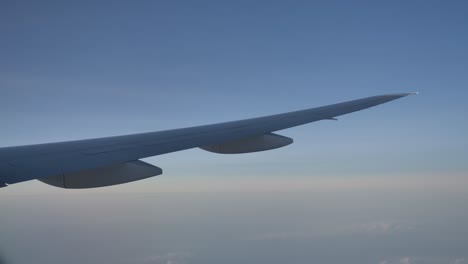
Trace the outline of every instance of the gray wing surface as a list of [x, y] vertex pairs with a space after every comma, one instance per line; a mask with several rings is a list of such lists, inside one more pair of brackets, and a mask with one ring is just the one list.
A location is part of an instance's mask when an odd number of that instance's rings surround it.
[[[298, 111], [268, 116], [201, 126], [138, 134], [92, 139], [43, 144], [0, 148], [0, 187], [20, 182], [36, 179], [42, 179], [53, 176], [76, 174], [83, 171], [106, 167], [133, 162], [132, 164], [139, 159], [192, 148], [206, 146], [266, 135], [272, 132], [320, 120], [333, 119], [338, 116], [368, 108], [407, 96], [414, 93], [401, 93], [376, 96], [335, 104]], [[277, 138], [274, 134], [266, 139]]]

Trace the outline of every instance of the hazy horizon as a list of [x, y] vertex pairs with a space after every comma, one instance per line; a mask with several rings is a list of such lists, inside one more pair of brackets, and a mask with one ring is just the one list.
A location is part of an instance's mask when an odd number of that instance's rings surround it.
[[[403, 264], [410, 263], [466, 263], [468, 250], [467, 207], [466, 200], [468, 196], [466, 177], [441, 176], [435, 177], [413, 177], [406, 186], [391, 179], [369, 181], [368, 177], [343, 178], [332, 180], [328, 177], [317, 177], [302, 188], [278, 188], [278, 183], [268, 183], [251, 188], [245, 188], [246, 181], [215, 189], [187, 188], [171, 189], [171, 180], [161, 178], [108, 188], [74, 191], [49, 187], [36, 182], [34, 190], [23, 187], [10, 186], [2, 194], [0, 223], [3, 227], [0, 238], [4, 263], [155, 263], [159, 264], [180, 263], [347, 263]], [[450, 184], [438, 184], [450, 180]]]

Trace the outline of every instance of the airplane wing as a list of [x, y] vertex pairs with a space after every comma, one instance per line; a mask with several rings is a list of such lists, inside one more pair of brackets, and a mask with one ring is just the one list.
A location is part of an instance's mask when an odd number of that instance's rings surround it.
[[212, 152], [225, 154], [246, 153], [274, 149], [291, 144], [294, 140], [272, 133], [276, 131], [321, 120], [334, 120], [338, 116], [368, 108], [410, 95], [415, 93], [401, 93], [376, 96], [293, 112], [229, 122], [171, 130], [111, 137], [43, 144], [0, 148], [0, 188], [11, 184], [36, 179], [51, 185], [64, 188], [89, 188], [107, 186], [134, 181], [162, 174], [162, 169], [139, 160], [148, 157], [197, 147]]

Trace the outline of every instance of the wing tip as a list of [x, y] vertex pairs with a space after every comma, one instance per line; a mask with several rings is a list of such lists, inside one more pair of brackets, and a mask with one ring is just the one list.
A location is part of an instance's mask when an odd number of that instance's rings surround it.
[[397, 93], [393, 94], [395, 96], [399, 96], [403, 97], [413, 95], [417, 95], [420, 93], [418, 92], [409, 92], [405, 93]]
[[383, 96], [391, 98], [396, 99], [408, 96], [414, 95], [418, 95], [420, 93], [418, 92], [409, 92], [405, 93], [399, 93], [387, 94]]

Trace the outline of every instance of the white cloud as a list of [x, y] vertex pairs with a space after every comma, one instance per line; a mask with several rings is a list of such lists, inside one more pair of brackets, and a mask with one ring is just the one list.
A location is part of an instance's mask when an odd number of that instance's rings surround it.
[[354, 231], [359, 233], [374, 234], [389, 234], [401, 232], [409, 231], [414, 229], [414, 226], [404, 221], [380, 221], [378, 222], [373, 222], [355, 225], [353, 229]]
[[139, 263], [152, 264], [187, 264], [192, 255], [191, 253], [183, 251], [179, 251], [181, 252], [170, 252], [165, 254], [159, 255], [146, 256], [146, 257], [139, 259]]
[[310, 237], [312, 235], [308, 234], [299, 232], [279, 232], [275, 233], [267, 233], [259, 235], [252, 236], [247, 238], [247, 240], [260, 240], [258, 241], [264, 240], [268, 240], [287, 239], [306, 238]]
[[412, 262], [410, 258], [409, 257], [405, 257], [405, 258], [400, 259], [400, 264], [411, 264]]
[[[351, 225], [342, 229], [336, 229], [327, 234], [328, 235], [332, 234], [335, 235], [349, 235], [350, 233], [356, 235], [381, 235], [398, 233], [402, 232], [406, 232], [414, 229], [414, 225], [406, 221], [378, 221], [374, 222], [371, 222], [359, 224]], [[308, 239], [320, 237], [324, 235], [323, 233], [312, 232], [312, 230], [305, 230], [299, 232], [295, 231], [289, 232], [275, 232], [260, 234], [253, 235], [246, 238], [246, 240], [254, 240], [258, 241], [265, 240], [276, 240], [299, 239]], [[381, 264], [390, 264], [388, 263], [382, 262]]]
[[407, 264], [422, 263], [420, 262], [414, 262], [415, 258], [409, 257], [400, 257], [402, 258], [398, 258], [391, 260], [384, 260], [377, 262], [380, 264]]
[[458, 264], [463, 264], [467, 263], [464, 258], [459, 258], [437, 257], [398, 257], [400, 258], [390, 259], [386, 259], [378, 262], [378, 264], [445, 264], [449, 263]]

